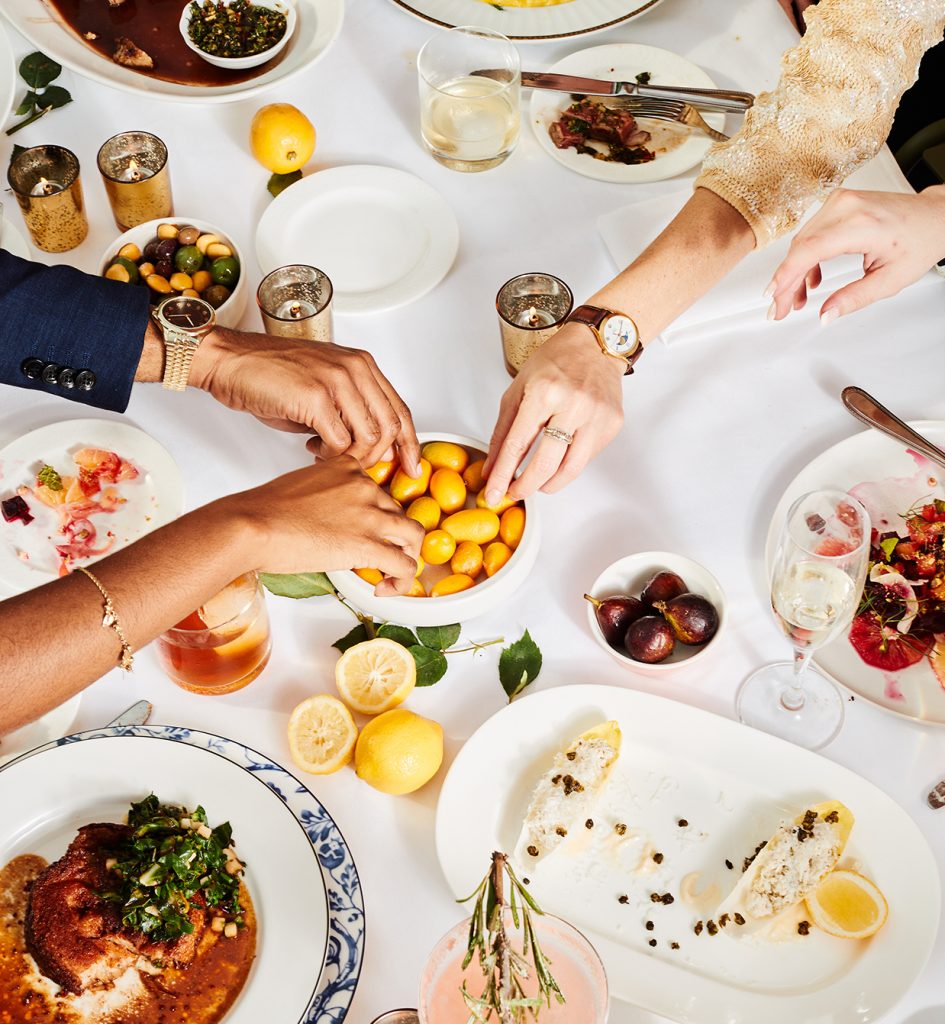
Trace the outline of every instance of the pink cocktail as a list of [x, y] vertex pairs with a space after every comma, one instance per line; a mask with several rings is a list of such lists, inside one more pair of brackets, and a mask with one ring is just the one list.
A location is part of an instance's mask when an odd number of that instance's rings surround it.
[[[539, 1024], [606, 1024], [608, 1009], [608, 987], [605, 973], [597, 953], [582, 934], [562, 920], [546, 915], [539, 917], [533, 915], [533, 922], [542, 951], [550, 962], [550, 970], [566, 1000], [562, 1005], [553, 996], [550, 1007], [543, 1004], [538, 1015]], [[467, 949], [469, 920], [459, 924], [444, 936], [429, 958], [421, 981], [419, 1014], [420, 1024], [466, 1024], [472, 1016], [461, 995], [463, 981], [471, 995], [480, 996], [485, 986], [485, 979], [476, 957], [463, 972], [462, 965]], [[516, 950], [521, 952], [521, 935], [509, 922], [509, 935]], [[526, 996], [533, 996], [538, 988], [532, 977], [524, 983]], [[532, 1023], [531, 1011], [526, 1011], [519, 1019]], [[489, 1021], [497, 1020], [494, 1013]]]

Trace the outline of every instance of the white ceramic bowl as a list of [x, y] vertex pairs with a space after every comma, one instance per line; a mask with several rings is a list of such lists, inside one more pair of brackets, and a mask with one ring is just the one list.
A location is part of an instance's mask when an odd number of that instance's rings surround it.
[[[242, 70], [256, 67], [270, 60], [282, 51], [294, 33], [297, 20], [297, 13], [293, 3], [276, 0], [252, 0], [254, 6], [268, 8], [286, 16], [286, 31], [280, 40], [270, 48], [257, 54], [243, 57], [221, 57], [207, 53], [194, 44], [190, 37], [189, 26], [192, 15], [190, 0], [188, 1], [182, 12], [179, 23], [179, 30], [184, 41], [190, 49], [208, 63], [221, 68], [236, 70]], [[195, 0], [202, 6], [211, 0]]]
[[[374, 594], [374, 587], [350, 571], [328, 573], [329, 577], [343, 597], [360, 610], [379, 620], [416, 627], [466, 622], [491, 611], [510, 598], [527, 578], [536, 561], [540, 545], [540, 525], [534, 498], [524, 500], [526, 520], [522, 539], [507, 564], [491, 578], [481, 577], [474, 587], [460, 593], [433, 598], [379, 597]], [[439, 432], [418, 434], [421, 445], [434, 441], [448, 441], [485, 454], [488, 448], [486, 443], [466, 436]]]
[[149, 241], [156, 236], [158, 225], [166, 223], [171, 223], [181, 226], [194, 226], [202, 232], [215, 234], [232, 249], [240, 264], [240, 277], [235, 288], [228, 299], [216, 310], [216, 321], [221, 327], [236, 328], [246, 309], [248, 290], [246, 262], [242, 251], [230, 237], [220, 229], [206, 221], [176, 216], [149, 221], [130, 229], [110, 244], [100, 260], [99, 274], [103, 275], [118, 252], [125, 244], [134, 243], [142, 250]]
[[724, 592], [715, 577], [700, 564], [686, 557], [668, 552], [648, 551], [629, 555], [614, 562], [602, 572], [587, 593], [598, 599], [619, 595], [638, 596], [653, 575], [662, 570], [672, 571], [681, 577], [691, 592], [706, 598], [715, 606], [719, 617], [718, 631], [708, 643], [698, 646], [688, 646], [677, 642], [673, 653], [664, 661], [652, 664], [637, 661], [610, 646], [604, 638], [596, 618], [595, 607], [586, 601], [589, 628], [597, 643], [625, 668], [645, 673], [667, 672], [684, 663], [689, 664], [716, 646], [726, 624]]

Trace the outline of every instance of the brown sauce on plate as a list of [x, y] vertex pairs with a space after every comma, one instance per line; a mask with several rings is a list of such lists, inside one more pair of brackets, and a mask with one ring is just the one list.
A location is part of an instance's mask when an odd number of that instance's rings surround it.
[[87, 992], [80, 996], [57, 994], [57, 986], [40, 975], [25, 949], [24, 926], [30, 884], [48, 866], [42, 858], [23, 854], [0, 870], [0, 1024], [216, 1024], [236, 1000], [245, 983], [255, 955], [256, 919], [247, 889], [240, 886], [246, 924], [232, 940], [207, 930], [193, 963], [186, 970], [168, 969], [153, 976], [139, 971], [140, 981], [129, 987], [129, 997], [121, 998], [119, 993]]
[[111, 7], [107, 0], [45, 0], [83, 42], [111, 63], [117, 40], [125, 36], [152, 57], [154, 69], [128, 68], [143, 75], [175, 83], [200, 87], [226, 86], [249, 80], [264, 74], [279, 64], [291, 47], [291, 43], [273, 59], [257, 67], [237, 71], [217, 67], [206, 62], [190, 49], [181, 37], [178, 23], [187, 0], [125, 0], [119, 7]]

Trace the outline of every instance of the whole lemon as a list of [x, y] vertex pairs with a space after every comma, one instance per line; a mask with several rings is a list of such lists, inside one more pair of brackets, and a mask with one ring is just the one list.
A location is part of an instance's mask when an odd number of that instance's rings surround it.
[[355, 751], [356, 775], [379, 791], [394, 795], [402, 795], [414, 792], [431, 780], [440, 768], [443, 757], [443, 732], [440, 725], [402, 708], [397, 708], [379, 715], [365, 726], [358, 739]]
[[253, 155], [266, 168], [276, 174], [287, 174], [300, 169], [311, 157], [315, 149], [316, 137], [315, 128], [304, 114], [291, 104], [275, 103], [260, 108], [253, 118], [250, 131], [250, 142]]

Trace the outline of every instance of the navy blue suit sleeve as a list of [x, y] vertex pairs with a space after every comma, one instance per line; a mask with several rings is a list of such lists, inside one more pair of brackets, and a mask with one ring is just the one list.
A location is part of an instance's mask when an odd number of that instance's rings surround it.
[[128, 404], [133, 380], [141, 355], [149, 317], [149, 290], [88, 275], [68, 266], [47, 266], [21, 259], [0, 249], [0, 382], [54, 394], [95, 407], [123, 412]]

